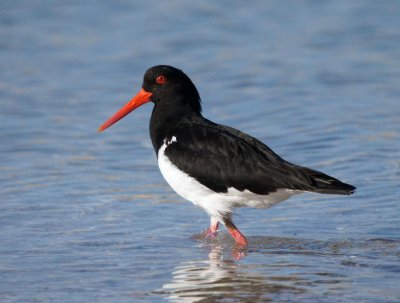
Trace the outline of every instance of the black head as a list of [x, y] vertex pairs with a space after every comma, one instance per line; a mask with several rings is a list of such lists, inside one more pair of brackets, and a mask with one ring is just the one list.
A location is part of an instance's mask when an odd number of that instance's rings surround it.
[[173, 106], [188, 106], [197, 113], [201, 113], [201, 100], [198, 92], [192, 81], [190, 79], [185, 73], [178, 69], [171, 66], [163, 65], [158, 65], [147, 70], [144, 76], [142, 88], [146, 91], [152, 94], [150, 98], [155, 104], [168, 102], [175, 105]]
[[150, 101], [154, 101], [156, 108], [160, 108], [162, 113], [181, 113], [185, 115], [192, 114], [201, 114], [201, 100], [198, 92], [191, 80], [180, 70], [170, 66], [160, 65], [148, 69], [145, 74], [142, 88], [135, 97], [134, 97], [102, 125], [100, 126], [99, 131], [102, 131], [115, 123], [140, 106]]

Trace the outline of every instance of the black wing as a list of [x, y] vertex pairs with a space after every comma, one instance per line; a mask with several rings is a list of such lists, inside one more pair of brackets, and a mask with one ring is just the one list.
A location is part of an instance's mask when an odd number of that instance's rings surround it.
[[199, 125], [193, 124], [179, 127], [172, 132], [178, 140], [166, 148], [165, 154], [176, 166], [207, 187], [216, 192], [227, 192], [228, 188], [232, 187], [240, 191], [247, 190], [257, 194], [268, 194], [282, 188], [297, 190], [312, 191], [324, 193], [349, 194], [355, 189], [353, 186], [345, 184], [334, 178], [320, 172], [289, 163], [280, 157], [260, 141], [244, 133], [232, 128], [216, 124], [206, 120]]

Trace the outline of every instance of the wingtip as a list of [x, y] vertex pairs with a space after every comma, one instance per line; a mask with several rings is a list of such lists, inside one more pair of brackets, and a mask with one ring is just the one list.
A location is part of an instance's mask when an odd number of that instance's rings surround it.
[[349, 195], [354, 194], [356, 192], [357, 188], [357, 187], [350, 185], [352, 187], [349, 192]]
[[352, 195], [355, 192], [357, 188], [354, 186], [350, 184], [345, 183], [339, 180], [332, 177], [326, 176], [329, 178], [324, 178], [324, 174], [323, 177], [319, 176], [316, 176], [313, 178], [315, 183], [316, 188], [316, 192], [327, 194]]

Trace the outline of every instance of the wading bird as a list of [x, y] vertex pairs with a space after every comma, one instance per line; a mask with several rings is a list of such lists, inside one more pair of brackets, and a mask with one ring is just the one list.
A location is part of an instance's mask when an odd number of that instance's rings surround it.
[[221, 222], [225, 226], [239, 246], [247, 246], [247, 240], [234, 224], [231, 218], [234, 208], [243, 207], [268, 208], [296, 194], [307, 192], [326, 194], [351, 195], [356, 188], [324, 173], [308, 168], [293, 164], [283, 159], [263, 143], [247, 134], [233, 128], [215, 123], [203, 117], [201, 111], [201, 99], [195, 86], [187, 75], [180, 70], [170, 66], [160, 65], [146, 70], [142, 87], [138, 94], [100, 127], [99, 132], [104, 130], [144, 103], [152, 101], [154, 106], [150, 121], [150, 135], [161, 173], [173, 190], [185, 199], [204, 209], [211, 216], [211, 224], [204, 234], [214, 237]]

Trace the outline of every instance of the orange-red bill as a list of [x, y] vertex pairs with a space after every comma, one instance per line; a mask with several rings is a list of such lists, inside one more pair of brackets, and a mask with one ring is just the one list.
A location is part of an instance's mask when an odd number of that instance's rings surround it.
[[132, 111], [145, 103], [150, 101], [150, 98], [152, 94], [146, 91], [142, 88], [136, 96], [134, 97], [117, 112], [111, 117], [103, 124], [99, 127], [98, 131], [100, 132], [104, 130], [112, 125], [124, 117]]

